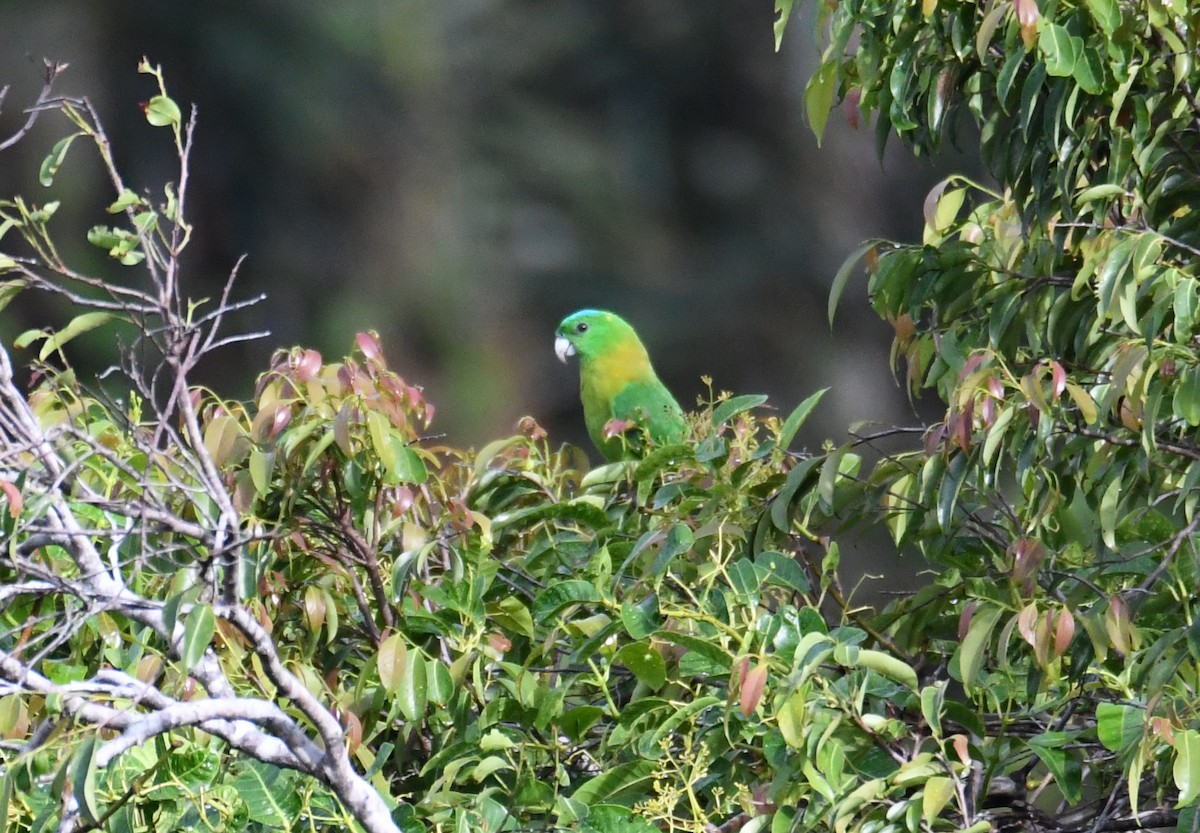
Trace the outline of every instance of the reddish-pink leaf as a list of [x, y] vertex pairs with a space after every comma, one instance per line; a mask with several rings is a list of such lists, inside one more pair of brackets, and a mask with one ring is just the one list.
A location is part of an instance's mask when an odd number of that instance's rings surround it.
[[373, 331], [365, 331], [357, 334], [355, 340], [356, 345], [362, 354], [368, 359], [379, 361], [382, 357], [382, 352], [379, 343], [377, 334]]
[[995, 400], [989, 395], [984, 394], [980, 408], [981, 419], [985, 427], [989, 427], [994, 424], [995, 418]]
[[1067, 649], [1072, 641], [1075, 630], [1075, 623], [1073, 615], [1069, 609], [1063, 608], [1058, 614], [1055, 625], [1055, 634], [1054, 653], [1056, 657], [1061, 656]]
[[412, 506], [414, 502], [414, 495], [410, 488], [406, 486], [401, 486], [395, 492], [395, 496], [392, 503], [392, 511], [393, 517], [398, 517], [408, 511]]
[[346, 740], [346, 746], [348, 754], [352, 756], [361, 744], [363, 729], [361, 722], [357, 715], [352, 711], [345, 711], [338, 715], [340, 721], [345, 728]]
[[739, 705], [743, 715], [749, 717], [757, 709], [763, 694], [767, 677], [767, 666], [760, 663], [745, 674], [740, 687]]
[[963, 381], [968, 376], [976, 370], [984, 362], [986, 355], [982, 353], [976, 353], [968, 358], [959, 374], [959, 381]]
[[960, 641], [966, 637], [974, 614], [977, 608], [977, 603], [972, 600], [965, 604], [961, 613], [958, 625], [958, 636]]
[[945, 190], [950, 183], [950, 179], [946, 178], [937, 183], [930, 191], [925, 198], [923, 205], [923, 214], [926, 225], [934, 227], [936, 219], [936, 212], [938, 204]]
[[1031, 50], [1037, 38], [1037, 23], [1040, 17], [1040, 11], [1037, 4], [1037, 0], [1013, 0], [1013, 4], [1020, 26], [1022, 39], [1026, 49]]
[[1115, 650], [1122, 655], [1127, 655], [1131, 647], [1130, 619], [1128, 607], [1122, 598], [1118, 595], [1112, 595], [1109, 601], [1109, 608], [1106, 613], [1105, 620], [1106, 631]]
[[848, 123], [852, 129], [856, 130], [859, 128], [860, 112], [859, 108], [862, 92], [860, 87], [855, 86], [850, 88], [846, 93], [843, 103], [845, 115]]
[[273, 418], [269, 436], [271, 439], [275, 439], [286, 427], [290, 422], [293, 415], [290, 406], [281, 404], [276, 410]]
[[319, 632], [326, 619], [326, 607], [324, 595], [319, 587], [315, 585], [310, 585], [305, 589], [304, 603], [305, 612], [309, 631], [313, 633]]
[[8, 509], [10, 517], [15, 518], [19, 516], [23, 506], [23, 500], [20, 490], [12, 483], [5, 480], [0, 480], [0, 490], [2, 490], [8, 503]]
[[602, 434], [605, 439], [610, 439], [621, 435], [635, 427], [637, 422], [613, 418], [604, 425]]
[[961, 762], [968, 765], [972, 762], [969, 752], [969, 741], [966, 735], [960, 734], [953, 735], [952, 741], [956, 754]]
[[319, 371], [322, 365], [322, 358], [319, 352], [311, 349], [307, 349], [302, 352], [297, 359], [295, 365], [295, 375], [298, 381], [302, 382], [306, 382], [313, 378]]
[[1018, 632], [1024, 641], [1032, 647], [1036, 649], [1037, 645], [1037, 640], [1035, 631], [1038, 615], [1036, 604], [1031, 602], [1018, 614], [1017, 621], [1017, 628]]
[[1052, 374], [1053, 392], [1055, 397], [1061, 396], [1066, 388], [1066, 371], [1059, 362], [1052, 360], [1050, 363]]
[[1021, 538], [1013, 544], [1011, 548], [1013, 563], [1011, 577], [1015, 584], [1023, 584], [1036, 573], [1044, 559], [1045, 553], [1045, 547], [1039, 541], [1025, 538]]

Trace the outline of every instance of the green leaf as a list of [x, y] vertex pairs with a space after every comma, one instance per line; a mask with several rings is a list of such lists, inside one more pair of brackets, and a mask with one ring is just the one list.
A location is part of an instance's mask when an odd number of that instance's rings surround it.
[[646, 642], [635, 642], [623, 646], [614, 657], [614, 661], [628, 668], [637, 678], [641, 682], [656, 692], [666, 682], [666, 669], [662, 656]]
[[261, 496], [267, 493], [270, 489], [276, 454], [273, 449], [266, 450], [256, 447], [250, 451], [248, 466], [249, 473], [257, 495]]
[[753, 597], [761, 591], [761, 584], [758, 572], [752, 562], [742, 557], [727, 567], [731, 587], [738, 593], [746, 597]]
[[673, 525], [668, 531], [666, 537], [657, 554], [651, 567], [651, 574], [655, 576], [662, 576], [676, 557], [687, 552], [692, 548], [694, 541], [694, 532], [684, 523], [680, 522]]
[[883, 652], [869, 649], [860, 649], [852, 665], [876, 672], [905, 686], [915, 691], [919, 684], [916, 672], [909, 664], [897, 658]]
[[1091, 95], [1098, 95], [1103, 90], [1104, 71], [1099, 52], [1084, 48], [1079, 40], [1080, 52], [1073, 71], [1073, 76], [1082, 90]]
[[238, 775], [231, 782], [236, 795], [245, 805], [251, 820], [273, 829], [290, 830], [301, 809], [301, 795], [295, 784], [296, 778], [294, 773], [282, 770], [278, 767], [257, 761], [245, 761]]
[[1083, 40], [1073, 36], [1061, 25], [1044, 22], [1038, 36], [1038, 47], [1044, 58], [1047, 75], [1058, 77], [1072, 76], [1083, 53]]
[[1173, 768], [1173, 776], [1179, 795], [1176, 807], [1180, 807], [1195, 804], [1200, 794], [1200, 732], [1194, 729], [1176, 730], [1174, 735], [1175, 757]]
[[487, 613], [495, 623], [506, 630], [520, 634], [529, 638], [533, 638], [535, 633], [533, 619], [527, 607], [516, 597], [510, 596], [502, 599], [496, 603], [487, 604]]
[[90, 824], [96, 824], [101, 814], [96, 795], [96, 786], [97, 770], [95, 762], [96, 747], [98, 742], [98, 734], [88, 734], [76, 750], [68, 765], [70, 783], [82, 817]]
[[589, 705], [582, 705], [569, 710], [559, 718], [557, 724], [570, 739], [579, 743], [584, 737], [588, 729], [604, 715], [604, 710], [598, 707]]
[[394, 696], [398, 693], [407, 666], [408, 652], [407, 647], [401, 635], [397, 633], [389, 636], [380, 644], [376, 659], [377, 668], [383, 688], [390, 694]]
[[[0, 311], [6, 308], [11, 301], [22, 291], [28, 286], [28, 281], [23, 278], [15, 278], [10, 280], [0, 281]], [[0, 272], [5, 271], [5, 256], [0, 255]], [[9, 264], [16, 264], [9, 259]]]
[[498, 771], [506, 769], [513, 769], [512, 765], [506, 758], [499, 756], [488, 756], [481, 760], [471, 771], [470, 776], [472, 780], [478, 783]]
[[649, 792], [657, 766], [653, 760], [641, 760], [618, 765], [581, 783], [571, 797], [589, 806], [604, 801], [613, 801], [619, 796], [624, 795], [637, 798]]
[[390, 434], [389, 439], [394, 452], [390, 457], [391, 466], [387, 472], [388, 476], [386, 481], [389, 485], [402, 484], [424, 484], [428, 479], [428, 471], [420, 455], [395, 434]]
[[1028, 740], [1028, 745], [1052, 774], [1058, 787], [1070, 802], [1079, 802], [1081, 795], [1082, 767], [1077, 755], [1064, 748], [1073, 739], [1064, 732], [1045, 732]]
[[1173, 411], [1193, 427], [1200, 425], [1200, 366], [1192, 365], [1183, 370], [1179, 373], [1173, 400]]
[[636, 603], [627, 601], [622, 603], [620, 613], [621, 621], [629, 635], [635, 639], [643, 639], [653, 634], [661, 627], [663, 620], [659, 611], [658, 596], [653, 593]]
[[711, 695], [702, 697], [680, 707], [653, 730], [642, 735], [637, 742], [637, 751], [641, 757], [649, 759], [656, 759], [660, 757], [663, 751], [661, 745], [663, 739], [670, 735], [682, 724], [705, 710], [724, 702], [719, 698]]
[[925, 783], [922, 802], [922, 816], [927, 825], [931, 826], [954, 795], [956, 790], [954, 780], [944, 776], [936, 776], [928, 779]]
[[690, 652], [702, 657], [715, 668], [721, 669], [727, 674], [732, 664], [732, 658], [728, 652], [719, 645], [700, 637], [684, 634], [669, 630], [664, 630], [655, 635], [659, 638], [685, 648]]
[[107, 207], [106, 211], [111, 214], [119, 213], [135, 206], [144, 204], [146, 202], [134, 192], [128, 189], [124, 189], [115, 201]]
[[39, 181], [44, 186], [50, 186], [57, 172], [64, 160], [68, 149], [75, 139], [85, 134], [81, 131], [65, 137], [57, 142], [53, 147], [50, 153], [43, 161], [39, 172]]
[[47, 338], [40, 351], [39, 359], [43, 361], [52, 353], [61, 348], [79, 335], [94, 329], [112, 320], [116, 317], [113, 313], [98, 311], [94, 311], [79, 315], [70, 321], [67, 326]]
[[595, 586], [591, 582], [575, 579], [553, 583], [538, 593], [532, 604], [532, 614], [536, 622], [546, 622], [566, 608], [578, 604], [592, 604], [600, 601], [600, 596]]
[[837, 307], [855, 267], [864, 256], [878, 245], [880, 241], [872, 239], [865, 242], [856, 247], [842, 263], [835, 275], [830, 288], [827, 306], [827, 314], [829, 322], [832, 328]]
[[144, 110], [147, 121], [152, 125], [157, 127], [168, 126], [178, 127], [182, 121], [182, 115], [179, 106], [170, 98], [164, 95], [156, 95], [145, 104]]
[[1117, 476], [1113, 476], [1105, 489], [1101, 499], [1098, 516], [1103, 542], [1111, 549], [1116, 549], [1116, 527], [1118, 520], [1118, 508], [1124, 484], [1119, 471]]
[[781, 449], [788, 449], [795, 435], [807, 420], [812, 411], [829, 389], [825, 387], [816, 391], [803, 400], [789, 415], [782, 425], [777, 442], [777, 447]]
[[767, 582], [788, 588], [799, 593], [807, 593], [810, 588], [809, 581], [802, 567], [789, 555], [776, 551], [763, 551], [755, 558], [755, 566], [765, 572]]
[[404, 672], [397, 694], [401, 712], [410, 722], [420, 722], [424, 717], [428, 700], [427, 673], [425, 659], [420, 651], [415, 649], [407, 652]]
[[816, 455], [803, 460], [799, 463], [789, 472], [784, 484], [777, 495], [772, 499], [770, 506], [770, 517], [772, 525], [781, 532], [788, 533], [790, 526], [790, 518], [791, 506], [796, 494], [805, 483], [813, 471], [825, 458]]
[[180, 661], [185, 669], [197, 665], [203, 657], [210, 644], [214, 634], [216, 621], [212, 608], [205, 604], [196, 604], [188, 614], [184, 622], [183, 639], [180, 648]]
[[1146, 715], [1144, 709], [1131, 705], [1108, 702], [1101, 702], [1096, 706], [1097, 736], [1102, 745], [1109, 750], [1120, 753], [1125, 751], [1141, 739]]
[[833, 100], [836, 87], [838, 62], [834, 59], [825, 61], [812, 76], [806, 85], [805, 96], [806, 110], [810, 127], [820, 147]]
[[975, 685], [980, 673], [993, 630], [1002, 612], [1001, 608], [988, 604], [983, 604], [972, 615], [968, 631], [955, 654], [958, 660], [959, 675], [964, 687], [969, 690]]
[[712, 425], [718, 426], [728, 422], [733, 416], [761, 405], [769, 399], [766, 395], [752, 394], [733, 397], [723, 402], [715, 408], [712, 414]]
[[793, 0], [776, 0], [775, 5], [775, 17], [773, 29], [776, 53], [780, 50], [784, 32], [792, 11], [793, 4]]
[[1107, 36], [1111, 36], [1121, 24], [1121, 14], [1118, 0], [1086, 0], [1086, 6], [1103, 33]]

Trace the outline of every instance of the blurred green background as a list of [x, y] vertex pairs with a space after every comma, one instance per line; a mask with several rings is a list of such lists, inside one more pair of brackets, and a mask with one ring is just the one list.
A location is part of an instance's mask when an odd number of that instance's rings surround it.
[[[774, 51], [771, 0], [542, 0], [348, 0], [330, 3], [249, 0], [190, 3], [132, 0], [8, 2], [0, 4], [0, 82], [12, 85], [0, 122], [0, 137], [13, 132], [37, 93], [43, 56], [71, 63], [57, 90], [90, 97], [105, 121], [126, 177], [137, 189], [155, 188], [174, 175], [168, 134], [147, 125], [137, 105], [154, 94], [152, 79], [135, 71], [142, 55], [162, 65], [173, 97], [200, 110], [190, 190], [190, 218], [197, 228], [184, 275], [192, 296], [212, 296], [243, 252], [240, 296], [267, 293], [267, 300], [234, 322], [243, 330], [269, 329], [269, 338], [225, 351], [205, 368], [205, 380], [226, 395], [246, 396], [273, 348], [303, 343], [335, 358], [349, 351], [356, 330], [377, 328], [391, 363], [439, 407], [434, 428], [459, 445], [481, 445], [531, 413], [558, 439], [585, 443], [574, 369], [557, 364], [551, 348], [555, 324], [575, 308], [594, 305], [620, 311], [642, 332], [662, 377], [686, 406], [702, 391], [701, 374], [738, 393], [763, 392], [784, 412], [818, 386], [834, 387], [805, 440], [844, 439], [846, 426], [862, 420], [913, 423], [913, 411], [886, 364], [892, 331], [868, 309], [861, 275], [848, 289], [833, 333], [826, 322], [827, 289], [840, 263], [862, 239], [879, 235], [911, 239], [920, 234], [922, 199], [944, 171], [895, 146], [880, 163], [870, 127], [856, 130], [839, 106], [820, 149], [805, 121], [802, 90], [818, 54], [809, 21], [794, 18], [781, 54]], [[113, 196], [91, 154], [77, 143], [51, 189], [37, 184], [38, 166], [68, 124], [54, 113], [19, 147], [0, 155], [0, 195], [65, 201], [54, 228], [80, 243], [73, 262], [123, 281], [141, 279], [81, 241]], [[45, 299], [25, 300], [3, 323], [3, 337], [66, 317]]]

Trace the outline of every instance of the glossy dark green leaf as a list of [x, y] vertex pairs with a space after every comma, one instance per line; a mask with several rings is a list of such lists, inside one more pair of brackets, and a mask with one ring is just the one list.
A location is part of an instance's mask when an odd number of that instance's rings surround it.
[[790, 556], [784, 553], [776, 551], [764, 551], [755, 558], [755, 566], [766, 573], [766, 582], [786, 587], [799, 593], [807, 593], [810, 588], [808, 579], [802, 567]]
[[662, 687], [666, 679], [666, 668], [662, 656], [650, 646], [648, 642], [642, 641], [624, 645], [614, 656], [614, 661], [632, 671], [639, 681], [655, 691]]
[[692, 548], [694, 541], [694, 534], [689, 526], [683, 523], [676, 523], [669, 530], [655, 558], [650, 572], [657, 577], [663, 575], [675, 558], [687, 552]]
[[546, 622], [566, 608], [575, 605], [591, 604], [599, 601], [600, 597], [595, 585], [590, 582], [577, 579], [571, 579], [552, 584], [540, 591], [534, 599], [531, 611], [536, 622]]
[[656, 767], [653, 761], [641, 760], [618, 765], [607, 771], [583, 781], [575, 790], [571, 797], [585, 804], [591, 804], [612, 800], [621, 796], [638, 796], [649, 793]]
[[631, 637], [639, 640], [649, 636], [654, 633], [661, 627], [663, 619], [659, 611], [659, 602], [657, 594], [651, 594], [645, 598], [633, 603], [626, 601], [621, 606], [620, 614], [622, 623]]

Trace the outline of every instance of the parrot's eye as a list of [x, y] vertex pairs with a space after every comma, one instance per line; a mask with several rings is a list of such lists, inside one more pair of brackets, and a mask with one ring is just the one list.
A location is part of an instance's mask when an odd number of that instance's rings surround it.
[[577, 332], [582, 333], [588, 331], [588, 325], [586, 322], [582, 322], [577, 325]]

